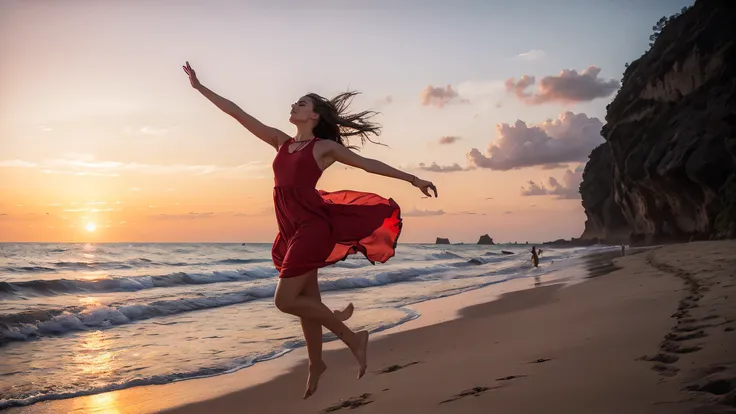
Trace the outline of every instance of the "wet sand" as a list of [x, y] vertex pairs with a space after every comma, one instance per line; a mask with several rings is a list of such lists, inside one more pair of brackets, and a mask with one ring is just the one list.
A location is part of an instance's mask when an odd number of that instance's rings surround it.
[[369, 371], [362, 379], [356, 380], [357, 367], [349, 351], [337, 342], [326, 344], [325, 361], [329, 367], [314, 397], [302, 401], [307, 369], [303, 348], [282, 358], [227, 375], [158, 386], [141, 387], [93, 396], [38, 404], [11, 412], [109, 412], [114, 413], [166, 411], [172, 413], [318, 413], [330, 412], [384, 413], [542, 413], [635, 413], [736, 412], [736, 241], [679, 244], [646, 250], [610, 261], [610, 257], [591, 258], [585, 266], [586, 282], [571, 284], [581, 278], [545, 276], [534, 281], [520, 280], [415, 305], [423, 317], [372, 338], [369, 351]]

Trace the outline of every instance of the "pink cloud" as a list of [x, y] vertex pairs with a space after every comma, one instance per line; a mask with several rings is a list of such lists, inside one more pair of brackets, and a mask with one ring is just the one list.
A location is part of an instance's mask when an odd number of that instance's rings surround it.
[[505, 84], [507, 92], [512, 93], [519, 99], [529, 105], [538, 105], [553, 102], [565, 103], [565, 104], [591, 101], [598, 98], [608, 97], [621, 87], [617, 80], [606, 80], [598, 78], [601, 69], [595, 66], [591, 66], [579, 73], [575, 70], [564, 69], [557, 76], [547, 76], [541, 79], [537, 86], [538, 91], [534, 93], [527, 92], [528, 88], [534, 84], [535, 76], [524, 75], [517, 81], [513, 78], [508, 79]]

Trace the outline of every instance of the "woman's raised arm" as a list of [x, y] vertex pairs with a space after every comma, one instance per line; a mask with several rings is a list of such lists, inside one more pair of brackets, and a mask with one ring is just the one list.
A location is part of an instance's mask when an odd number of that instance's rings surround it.
[[266, 125], [244, 111], [236, 104], [212, 91], [200, 83], [195, 72], [191, 67], [187, 61], [183, 69], [188, 76], [192, 87], [197, 90], [205, 97], [221, 110], [234, 118], [247, 129], [251, 133], [277, 150], [282, 144], [290, 139], [288, 135], [277, 129]]

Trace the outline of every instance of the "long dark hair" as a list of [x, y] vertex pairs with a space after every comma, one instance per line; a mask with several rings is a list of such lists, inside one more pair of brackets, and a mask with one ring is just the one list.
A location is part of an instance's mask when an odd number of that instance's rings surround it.
[[371, 139], [370, 135], [380, 136], [381, 129], [380, 125], [369, 120], [379, 112], [371, 111], [364, 111], [354, 114], [346, 113], [353, 98], [360, 93], [353, 91], [340, 94], [329, 100], [315, 93], [305, 95], [312, 100], [315, 113], [319, 114], [319, 121], [313, 129], [313, 135], [318, 138], [333, 140], [349, 148], [358, 148], [348, 145], [348, 137], [359, 136], [363, 145], [367, 141], [377, 143]]

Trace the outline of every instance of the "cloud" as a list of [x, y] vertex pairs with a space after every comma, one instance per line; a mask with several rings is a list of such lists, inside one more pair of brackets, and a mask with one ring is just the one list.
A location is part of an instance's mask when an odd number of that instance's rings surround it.
[[447, 144], [451, 144], [460, 140], [461, 140], [461, 137], [455, 136], [444, 136], [439, 139], [439, 143], [447, 145]]
[[546, 52], [542, 50], [537, 49], [533, 49], [523, 53], [518, 54], [516, 57], [518, 59], [528, 61], [533, 61], [538, 60], [542, 58], [546, 55]]
[[455, 163], [448, 166], [444, 166], [438, 165], [435, 161], [431, 165], [427, 166], [426, 164], [422, 163], [419, 164], [419, 169], [427, 171], [436, 172], [452, 172], [463, 171], [466, 169]]
[[523, 196], [530, 196], [553, 195], [558, 199], [576, 199], [580, 198], [579, 190], [579, 186], [582, 181], [582, 176], [584, 168], [584, 164], [580, 164], [575, 170], [568, 169], [564, 174], [561, 182], [554, 177], [548, 177], [546, 186], [543, 184], [537, 184], [533, 181], [528, 181], [529, 187], [522, 187], [520, 194]]
[[214, 217], [215, 212], [206, 212], [202, 213], [196, 212], [190, 212], [186, 214], [159, 214], [150, 216], [151, 218], [159, 220], [168, 220], [191, 219], [205, 219]]
[[546, 164], [541, 166], [542, 169], [547, 170], [552, 170], [559, 169], [568, 168], [568, 165], [563, 163], [554, 163], [550, 164]]
[[[248, 217], [261, 216], [273, 213], [273, 207], [267, 207], [251, 213], [226, 211], [227, 212], [193, 212], [177, 214], [164, 213], [148, 215], [150, 218], [156, 220], [187, 220], [208, 219], [216, 217]], [[152, 208], [156, 206], [148, 206]]]
[[459, 211], [461, 212], [449, 213], [446, 214], [450, 215], [475, 215], [478, 213], [471, 211]]
[[471, 167], [484, 168], [503, 171], [535, 166], [558, 167], [560, 163], [579, 162], [585, 162], [593, 149], [603, 142], [600, 132], [602, 125], [601, 121], [594, 117], [589, 118], [585, 113], [576, 114], [566, 111], [554, 120], [548, 120], [538, 125], [527, 126], [525, 122], [518, 119], [514, 125], [504, 124], [499, 124], [496, 128], [498, 136], [488, 147], [485, 155], [473, 147], [467, 155]]
[[527, 88], [533, 85], [535, 81], [535, 76], [524, 75], [517, 81], [513, 78], [508, 79], [505, 84], [507, 92], [511, 93], [528, 105], [538, 105], [553, 102], [557, 102], [567, 104], [591, 101], [598, 98], [608, 97], [616, 91], [620, 86], [619, 82], [613, 79], [607, 80], [597, 78], [601, 69], [595, 66], [591, 66], [579, 73], [575, 70], [564, 69], [557, 76], [547, 76], [541, 79], [538, 84], [538, 92], [534, 93], [526, 92]]
[[169, 129], [168, 128], [164, 128], [153, 126], [148, 125], [140, 128], [139, 131], [142, 135], [157, 136], [159, 137], [167, 135], [169, 133]]
[[408, 211], [402, 212], [402, 216], [407, 217], [421, 217], [434, 216], [438, 216], [446, 214], [443, 210], [419, 210], [415, 208]]
[[43, 169], [40, 171], [46, 174], [64, 175], [87, 176], [113, 177], [118, 177], [121, 175], [117, 173], [100, 173], [89, 171], [71, 171], [59, 170], [47, 169]]
[[434, 87], [432, 84], [423, 89], [420, 96], [421, 102], [423, 106], [434, 106], [441, 109], [455, 99], [459, 97], [458, 93], [453, 89], [451, 85], [447, 85], [445, 88], [439, 87]]
[[20, 160], [15, 159], [17, 160], [10, 160], [0, 161], [0, 167], [15, 168], [33, 168], [38, 166], [38, 164], [36, 163]]
[[522, 187], [520, 194], [524, 196], [533, 196], [548, 195], [547, 191], [542, 184], [541, 186], [530, 180], [528, 183], [529, 186], [526, 188]]
[[260, 161], [253, 161], [236, 166], [200, 165], [177, 164], [165, 165], [149, 164], [133, 162], [105, 161], [96, 161], [92, 154], [64, 153], [61, 158], [38, 162], [32, 162], [20, 160], [14, 160], [0, 161], [0, 167], [19, 168], [36, 168], [47, 174], [58, 174], [84, 176], [99, 176], [116, 177], [126, 173], [133, 173], [151, 175], [176, 175], [180, 174], [201, 175], [215, 174], [231, 176], [241, 178], [260, 178], [255, 173], [265, 170], [268, 166]]
[[159, 137], [163, 137], [169, 134], [172, 128], [160, 127], [152, 125], [146, 125], [139, 127], [127, 127], [124, 129], [125, 133], [132, 135], [141, 135]]

